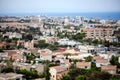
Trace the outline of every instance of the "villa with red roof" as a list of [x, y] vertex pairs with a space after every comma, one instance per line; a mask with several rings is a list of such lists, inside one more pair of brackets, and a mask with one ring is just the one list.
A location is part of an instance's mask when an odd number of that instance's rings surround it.
[[51, 76], [51, 80], [61, 80], [62, 75], [69, 73], [68, 72], [68, 70], [69, 68], [65, 66], [53, 66], [55, 67], [51, 67], [49, 73], [50, 71]]

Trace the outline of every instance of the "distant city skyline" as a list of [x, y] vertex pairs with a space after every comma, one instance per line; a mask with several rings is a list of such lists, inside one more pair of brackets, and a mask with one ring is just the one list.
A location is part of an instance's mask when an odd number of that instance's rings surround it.
[[0, 13], [6, 13], [4, 14], [11, 13], [69, 13], [73, 12], [71, 13], [84, 12], [120, 12], [120, 0], [0, 0]]

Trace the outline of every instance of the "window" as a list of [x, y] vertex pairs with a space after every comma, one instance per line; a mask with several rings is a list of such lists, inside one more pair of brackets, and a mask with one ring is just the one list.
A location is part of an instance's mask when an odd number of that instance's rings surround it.
[[84, 67], [87, 68], [87, 66]]
[[15, 79], [18, 80], [20, 80], [20, 78]]

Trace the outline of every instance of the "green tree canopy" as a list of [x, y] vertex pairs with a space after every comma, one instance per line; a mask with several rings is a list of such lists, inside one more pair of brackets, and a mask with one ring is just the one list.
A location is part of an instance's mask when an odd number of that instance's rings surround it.
[[84, 75], [78, 75], [80, 76], [76, 77], [76, 80], [86, 80], [86, 76]]
[[63, 74], [61, 80], [71, 80], [70, 76], [66, 74], [64, 76]]
[[89, 56], [85, 58], [86, 63], [87, 62], [91, 62], [92, 60], [92, 56]]

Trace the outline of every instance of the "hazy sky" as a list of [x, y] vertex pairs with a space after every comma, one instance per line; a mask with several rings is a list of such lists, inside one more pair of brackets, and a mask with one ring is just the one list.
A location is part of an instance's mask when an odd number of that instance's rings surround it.
[[47, 12], [120, 12], [120, 0], [0, 0], [0, 13], [39, 13], [42, 12], [40, 13], [44, 12], [42, 13]]

